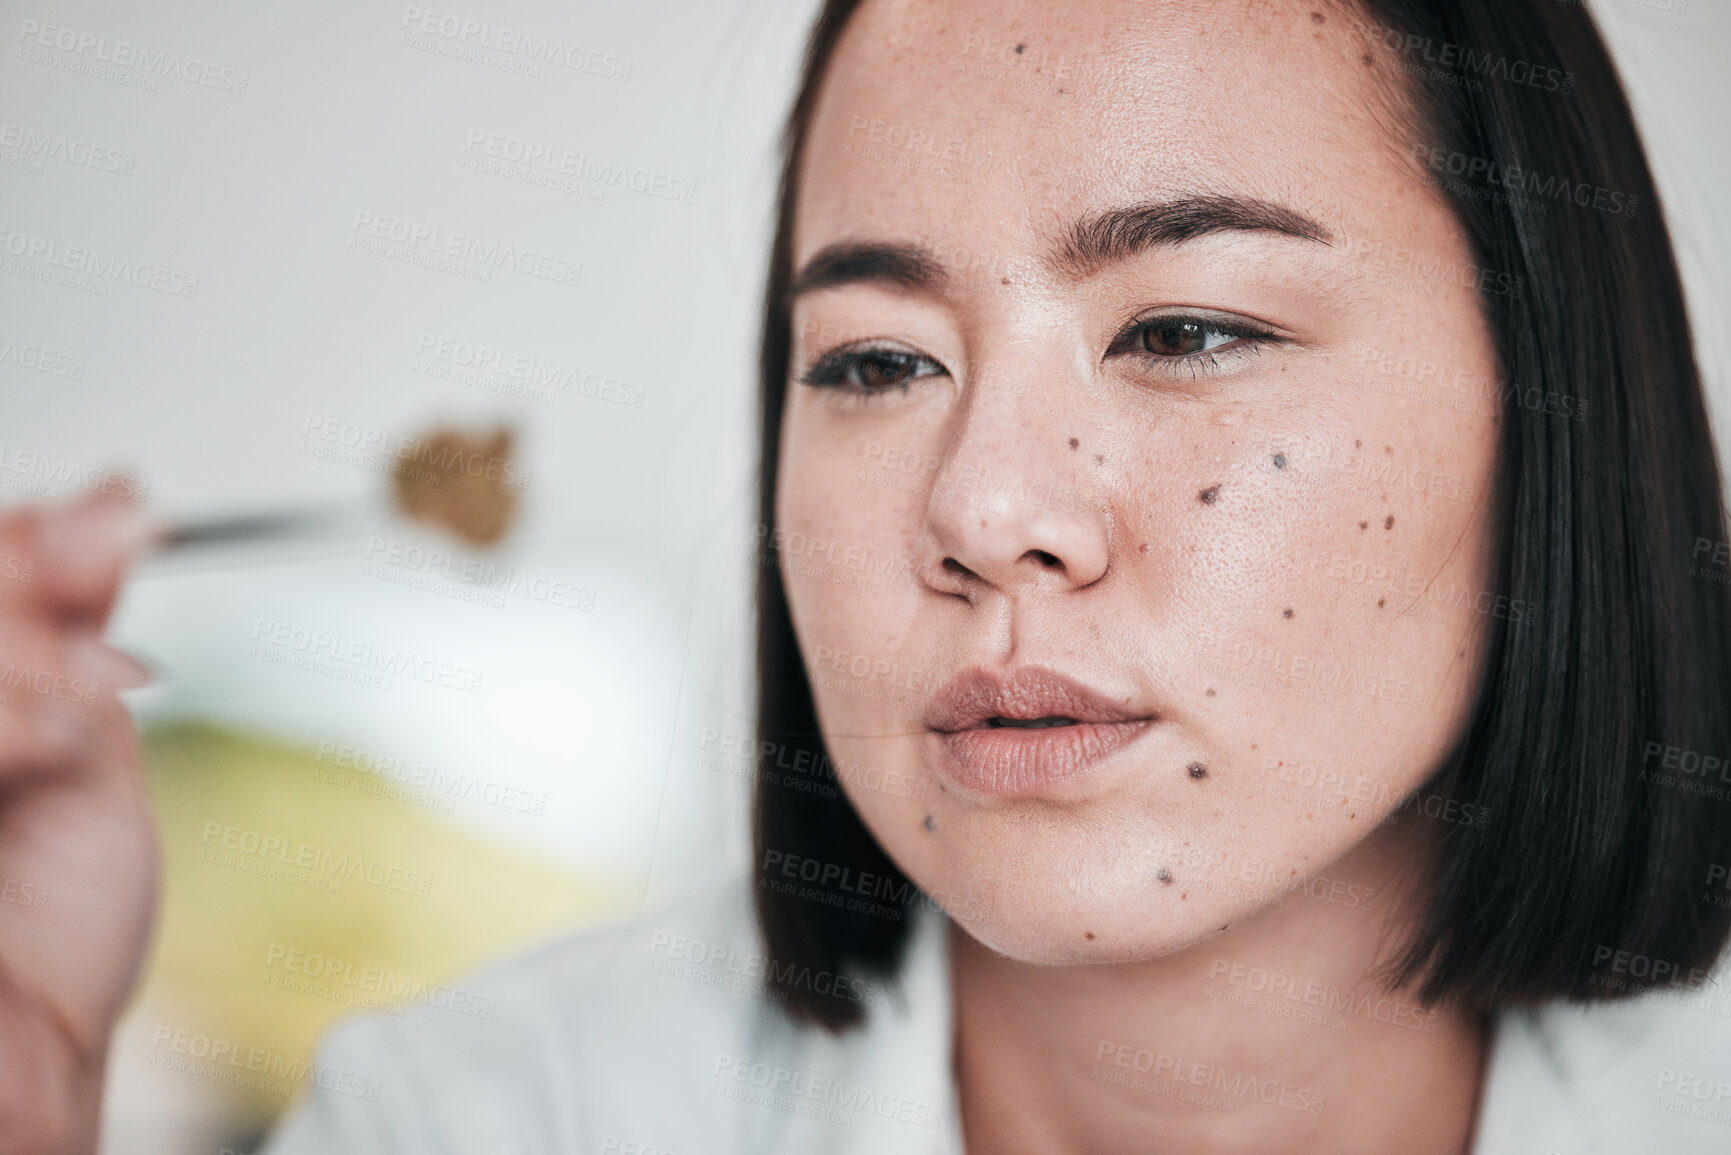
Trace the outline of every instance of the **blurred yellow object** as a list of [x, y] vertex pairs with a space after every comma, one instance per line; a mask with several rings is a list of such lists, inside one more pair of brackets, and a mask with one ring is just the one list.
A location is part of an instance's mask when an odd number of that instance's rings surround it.
[[[452, 994], [448, 982], [502, 955], [621, 910], [621, 896], [548, 865], [471, 837], [428, 813], [427, 800], [364, 771], [338, 771], [309, 750], [204, 724], [182, 723], [148, 732], [145, 746], [164, 851], [164, 897], [158, 933], [139, 1005], [174, 1008], [174, 1028], [203, 1033], [249, 1054], [257, 1047], [277, 1069], [305, 1063], [331, 1021], [355, 1010], [429, 1001], [456, 1014], [479, 1013], [486, 992]], [[238, 1112], [265, 1124], [290, 1102], [279, 1088], [232, 1086]]]

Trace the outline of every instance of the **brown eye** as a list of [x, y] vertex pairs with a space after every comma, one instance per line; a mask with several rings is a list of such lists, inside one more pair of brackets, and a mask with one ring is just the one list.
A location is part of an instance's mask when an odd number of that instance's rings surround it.
[[916, 359], [908, 355], [896, 353], [882, 353], [862, 356], [856, 365], [857, 385], [869, 389], [885, 388], [904, 384], [916, 368]]
[[804, 383], [816, 387], [834, 387], [864, 394], [907, 388], [911, 382], [920, 377], [946, 375], [945, 368], [930, 358], [911, 350], [870, 346], [837, 351], [824, 357], [801, 378]]
[[1203, 351], [1208, 348], [1207, 337], [1210, 330], [1195, 321], [1175, 320], [1153, 322], [1143, 330], [1142, 341], [1145, 350], [1160, 356], [1183, 356]]
[[1128, 356], [1142, 369], [1162, 373], [1175, 373], [1192, 380], [1209, 373], [1235, 371], [1247, 356], [1290, 342], [1264, 323], [1238, 315], [1186, 311], [1145, 316], [1122, 327], [1106, 349], [1106, 358]]

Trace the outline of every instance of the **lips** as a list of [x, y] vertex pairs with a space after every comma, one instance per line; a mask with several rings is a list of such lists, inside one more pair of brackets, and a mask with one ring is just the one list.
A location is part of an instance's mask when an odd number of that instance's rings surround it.
[[1156, 718], [1061, 674], [1038, 667], [1023, 667], [1002, 676], [979, 668], [968, 671], [945, 686], [935, 697], [925, 723], [945, 753], [945, 770], [952, 779], [983, 793], [1001, 797], [1030, 797], [1085, 775], [1152, 725]]

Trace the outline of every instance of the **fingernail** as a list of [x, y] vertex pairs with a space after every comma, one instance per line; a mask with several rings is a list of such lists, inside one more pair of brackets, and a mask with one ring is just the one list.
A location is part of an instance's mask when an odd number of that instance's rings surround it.
[[155, 665], [143, 657], [117, 646], [107, 645], [108, 651], [130, 667], [130, 676], [115, 688], [124, 689], [136, 688], [157, 683], [160, 679], [159, 671]]
[[92, 684], [98, 691], [115, 691], [134, 688], [150, 684], [152, 677], [149, 667], [134, 657], [93, 637], [76, 639], [69, 645], [69, 662], [73, 675]]

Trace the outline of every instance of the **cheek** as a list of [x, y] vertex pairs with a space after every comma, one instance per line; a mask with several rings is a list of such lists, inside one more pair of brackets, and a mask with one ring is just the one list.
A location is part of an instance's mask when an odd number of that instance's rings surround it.
[[1303, 700], [1351, 706], [1355, 687], [1369, 699], [1389, 700], [1352, 683], [1394, 679], [1438, 688], [1458, 655], [1458, 641], [1477, 635], [1492, 596], [1486, 584], [1489, 453], [1479, 437], [1428, 429], [1437, 442], [1463, 447], [1459, 452], [1439, 452], [1402, 423], [1364, 418], [1275, 427], [1209, 431], [1187, 456], [1165, 461], [1159, 485], [1152, 476], [1131, 480], [1127, 494], [1161, 493], [1157, 502], [1125, 500], [1120, 515], [1138, 543], [1137, 566], [1144, 604], [1169, 628], [1189, 635], [1209, 663], [1232, 672], [1216, 675], [1241, 685], [1259, 681], [1244, 675], [1277, 673], [1284, 681], [1261, 688], [1295, 690], [1307, 682], [1317, 693], [1297, 693]]
[[833, 443], [806, 449], [813, 439], [795, 437], [783, 460], [778, 495], [775, 549], [795, 628], [821, 718], [830, 733], [882, 732], [862, 725], [916, 699], [931, 673], [907, 651], [911, 622], [920, 602], [909, 550], [910, 528], [916, 528], [926, 474], [921, 456], [875, 440]]
[[1142, 558], [1142, 598], [1149, 606], [1165, 605], [1166, 651], [1184, 656], [1165, 670], [1180, 699], [1178, 710], [1210, 757], [1210, 792], [1187, 815], [1187, 823], [1243, 862], [1272, 857], [1282, 870], [1342, 851], [1424, 780], [1446, 754], [1476, 688], [1482, 637], [1498, 602], [1487, 586], [1486, 486], [1491, 468], [1492, 427], [1440, 426], [1434, 415], [1370, 412], [1359, 418], [1329, 417], [1257, 428], [1210, 429], [1186, 460], [1167, 464], [1183, 480], [1143, 513], [1137, 540], [1161, 543]]

